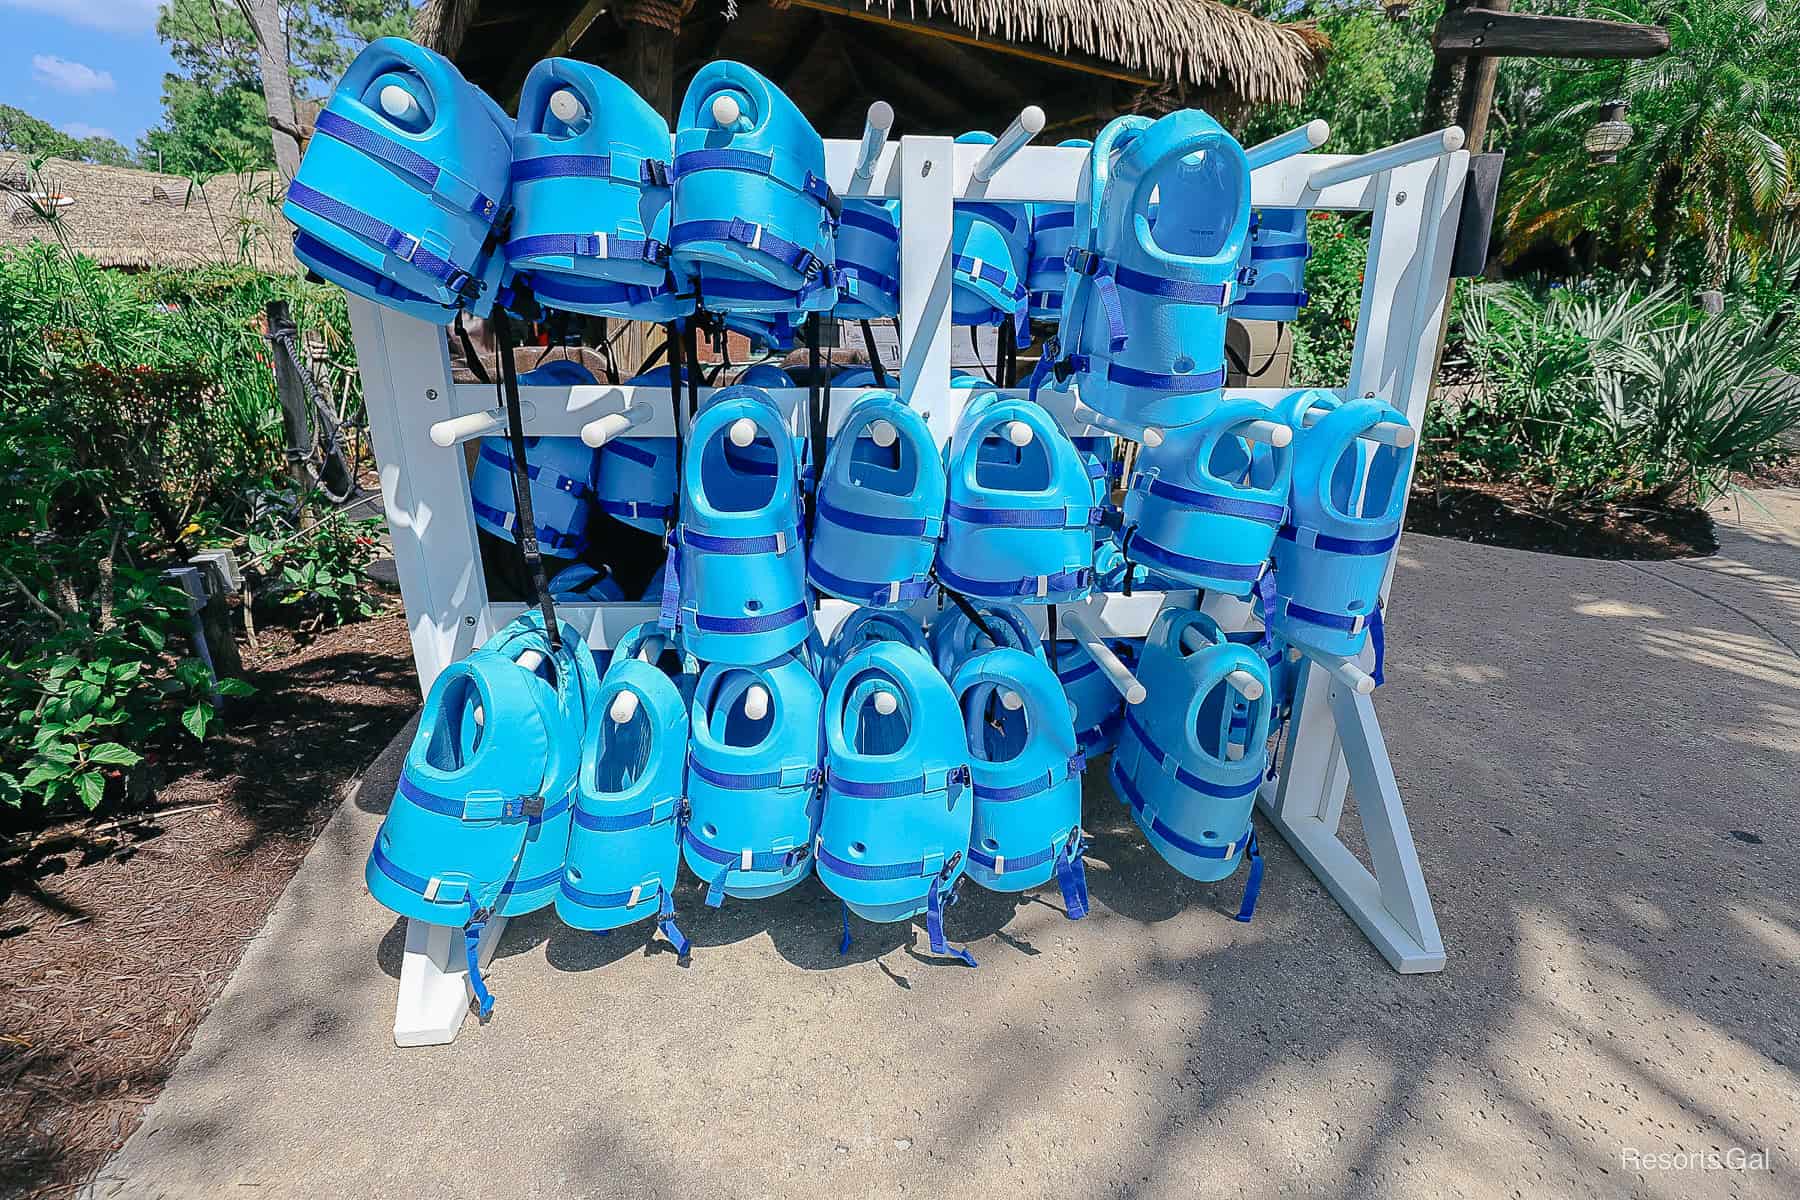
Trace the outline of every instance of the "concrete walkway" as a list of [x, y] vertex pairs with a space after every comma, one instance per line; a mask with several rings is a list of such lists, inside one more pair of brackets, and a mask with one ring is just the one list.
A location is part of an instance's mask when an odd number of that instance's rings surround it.
[[[142, 1127], [100, 1177], [103, 1197], [878, 1197], [897, 1196], [1796, 1197], [1800, 1187], [1800, 493], [1775, 494], [1723, 529], [1720, 555], [1684, 563], [1620, 564], [1550, 558], [1419, 537], [1406, 541], [1391, 625], [1388, 685], [1377, 698], [1450, 955], [1442, 975], [1395, 976], [1278, 838], [1265, 838], [1270, 872], [1254, 924], [1230, 921], [1242, 883], [1184, 883], [1142, 844], [1098, 774], [1090, 776], [1092, 918], [1076, 925], [1042, 899], [1018, 905], [971, 889], [949, 923], [983, 963], [976, 972], [919, 957], [922, 935], [864, 927], [849, 957], [836, 956], [838, 908], [814, 882], [776, 901], [705, 911], [686, 887], [680, 901], [697, 948], [690, 970], [640, 936], [582, 937], [543, 913], [510, 926], [491, 974], [498, 1012], [447, 1048], [399, 1051], [390, 1040], [402, 926], [367, 896], [360, 874], [405, 745], [391, 746], [320, 839]], [[1770, 1153], [1766, 1170], [1703, 1169], [1676, 1154]]]

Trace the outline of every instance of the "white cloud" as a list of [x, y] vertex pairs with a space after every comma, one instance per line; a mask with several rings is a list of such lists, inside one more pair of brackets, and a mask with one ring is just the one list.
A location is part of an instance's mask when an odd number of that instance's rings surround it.
[[85, 139], [93, 137], [104, 138], [113, 138], [112, 132], [107, 128], [90, 125], [82, 122], [70, 122], [62, 125], [62, 131], [72, 137], [78, 139]]
[[116, 90], [116, 83], [110, 72], [93, 68], [85, 64], [50, 55], [40, 55], [32, 57], [33, 78], [38, 82], [58, 91], [76, 95]]
[[146, 34], [154, 31], [160, 0], [0, 0], [0, 6], [46, 13], [78, 25], [118, 34]]

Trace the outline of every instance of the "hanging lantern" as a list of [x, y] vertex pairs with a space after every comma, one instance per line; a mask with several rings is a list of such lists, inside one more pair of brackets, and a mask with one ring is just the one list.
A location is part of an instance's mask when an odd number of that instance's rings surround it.
[[1584, 145], [1592, 162], [1599, 164], [1615, 163], [1618, 159], [1618, 153], [1631, 142], [1634, 134], [1633, 127], [1623, 119], [1626, 103], [1619, 99], [1602, 105], [1600, 119], [1586, 131]]

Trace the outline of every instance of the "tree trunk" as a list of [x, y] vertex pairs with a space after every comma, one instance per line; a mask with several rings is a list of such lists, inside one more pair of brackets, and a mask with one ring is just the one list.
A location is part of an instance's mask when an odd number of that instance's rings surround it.
[[240, 5], [256, 33], [260, 68], [277, 169], [284, 180], [291, 180], [297, 171], [300, 160], [297, 113], [290, 71], [288, 37], [281, 20], [280, 0], [240, 0]]

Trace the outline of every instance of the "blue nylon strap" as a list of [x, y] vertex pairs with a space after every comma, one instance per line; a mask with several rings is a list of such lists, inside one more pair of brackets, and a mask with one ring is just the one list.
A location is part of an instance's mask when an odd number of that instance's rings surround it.
[[1028, 381], [1028, 394], [1033, 403], [1037, 402], [1038, 393], [1044, 381], [1050, 378], [1055, 371], [1061, 350], [1060, 343], [1053, 337], [1041, 350]]
[[827, 184], [808, 170], [800, 181], [785, 178], [776, 170], [773, 154], [738, 149], [716, 148], [689, 151], [676, 155], [673, 162], [672, 178], [678, 179], [693, 172], [712, 169], [721, 169], [751, 173], [768, 177], [807, 196], [836, 213], [838, 205]]
[[[822, 271], [824, 264], [811, 250], [774, 234], [756, 223], [739, 218], [728, 220], [707, 220], [682, 222], [671, 228], [670, 243], [677, 248], [696, 241], [735, 242], [758, 250], [771, 256], [790, 268], [810, 278]], [[773, 287], [773, 294], [778, 297], [792, 296], [791, 291]], [[709, 284], [709, 292], [720, 293], [719, 286]]]
[[1018, 211], [997, 203], [977, 202], [965, 202], [958, 205], [963, 211], [977, 215], [984, 219], [1004, 227], [1008, 234], [1016, 233], [1018, 229]]
[[1069, 779], [1078, 779], [1085, 766], [1085, 756], [1078, 751], [1065, 762], [1061, 776], [1054, 770], [1047, 772], [1044, 777], [1023, 784], [1004, 787], [985, 786], [976, 780], [973, 790], [977, 799], [991, 803], [1007, 803], [1035, 796]]
[[1124, 350], [1129, 342], [1122, 305], [1114, 278], [1109, 274], [1094, 275], [1094, 285], [1108, 325], [1109, 337], [1109, 351], [1116, 354]]
[[408, 288], [391, 278], [366, 267], [304, 231], [298, 231], [295, 235], [294, 244], [296, 252], [349, 279], [368, 293], [405, 302], [441, 305], [442, 300]]
[[1222, 368], [1210, 371], [1190, 374], [1164, 374], [1145, 371], [1110, 361], [1107, 365], [1107, 378], [1111, 382], [1153, 390], [1189, 393], [1200, 393], [1216, 390], [1224, 386], [1225, 374]]
[[506, 253], [511, 258], [543, 256], [564, 256], [613, 260], [640, 260], [659, 265], [667, 261], [667, 248], [655, 239], [602, 237], [598, 234], [553, 233], [526, 236], [509, 240], [506, 245]]
[[722, 904], [729, 875], [734, 871], [767, 872], [779, 872], [788, 870], [802, 862], [808, 857], [809, 847], [805, 845], [777, 851], [752, 852], [749, 867], [744, 867], [744, 854], [717, 848], [699, 839], [690, 825], [682, 831], [686, 845], [698, 856], [723, 868], [708, 883], [705, 899], [706, 906], [716, 908]]
[[659, 504], [643, 501], [621, 501], [601, 500], [597, 506], [604, 512], [616, 517], [639, 519], [665, 520], [674, 513], [674, 506], [666, 504]]
[[1045, 848], [1030, 854], [1014, 857], [1005, 857], [1003, 864], [999, 856], [989, 854], [977, 848], [970, 848], [968, 856], [970, 862], [991, 871], [1000, 866], [1005, 867], [999, 874], [1028, 870], [1056, 858], [1062, 849], [1059, 845]]
[[1074, 228], [1075, 214], [1072, 208], [1048, 212], [1036, 217], [1032, 225], [1033, 233], [1062, 228]]
[[558, 278], [541, 273], [532, 274], [533, 294], [553, 306], [578, 304], [593, 307], [609, 305], [646, 305], [677, 294], [666, 278], [664, 283], [653, 287], [603, 281], [575, 282], [565, 277]]
[[742, 791], [758, 791], [774, 789], [810, 789], [816, 787], [823, 778], [823, 772], [817, 767], [806, 767], [803, 779], [785, 784], [786, 770], [743, 773], [721, 771], [707, 766], [690, 752], [688, 759], [689, 769], [707, 783], [729, 790]]
[[677, 538], [671, 537], [668, 542], [664, 573], [664, 580], [658, 619], [659, 627], [671, 633], [676, 629], [680, 614], [680, 594], [679, 547]]
[[821, 840], [814, 848], [814, 857], [819, 865], [846, 878], [872, 882], [877, 882], [919, 878], [928, 875], [941, 878], [941, 869], [936, 864], [936, 858], [891, 864], [867, 865], [845, 859], [824, 848]]
[[1263, 628], [1259, 645], [1260, 652], [1269, 657], [1274, 654], [1271, 628], [1277, 602], [1277, 591], [1274, 571], [1272, 567], [1268, 570], [1264, 571], [1255, 582], [1255, 591], [1261, 605]]
[[[432, 191], [435, 197], [440, 195], [438, 188], [447, 175], [439, 165], [389, 137], [329, 110], [322, 110], [315, 120], [315, 131], [350, 146], [403, 172]], [[457, 196], [453, 211], [464, 211], [482, 218], [491, 224], [498, 215], [498, 202], [451, 174], [451, 178], [467, 193], [467, 199]]]
[[674, 818], [676, 814], [676, 805], [670, 801], [664, 804], [626, 814], [614, 815], [591, 812], [577, 805], [574, 814], [574, 823], [582, 828], [599, 832], [624, 832], [657, 824]]
[[661, 889], [658, 917], [658, 928], [677, 951], [678, 961], [685, 964], [691, 953], [691, 945], [689, 940], [677, 926], [672, 892], [667, 889]]
[[842, 935], [839, 947], [839, 956], [846, 955], [852, 943], [852, 936], [850, 918], [850, 912], [847, 902], [841, 902], [843, 919]]
[[774, 554], [792, 550], [802, 545], [799, 530], [786, 531], [779, 537], [775, 535], [740, 537], [700, 534], [684, 528], [680, 534], [682, 542], [693, 549], [731, 555]]
[[1051, 508], [995, 508], [970, 506], [951, 499], [946, 506], [946, 516], [969, 524], [1021, 528], [1048, 529], [1086, 529], [1098, 524], [1103, 517], [1103, 510], [1095, 506], [1080, 506], [1086, 515], [1080, 522], [1069, 520], [1068, 507], [1059, 505]]
[[[550, 488], [567, 494], [577, 499], [582, 499], [593, 495], [593, 488], [584, 480], [578, 480], [561, 474], [547, 467], [528, 463], [524, 471], [528, 478]], [[484, 439], [480, 451], [480, 458], [509, 473], [513, 472], [513, 463], [510, 453], [491, 444], [489, 439]]]
[[1091, 658], [1081, 655], [1075, 666], [1069, 669], [1059, 672], [1057, 677], [1065, 687], [1099, 670], [1098, 664]]
[[[537, 540], [544, 546], [564, 557], [577, 557], [586, 546], [585, 533], [555, 530], [541, 525], [537, 531]], [[474, 513], [487, 521], [510, 531], [517, 514], [494, 508], [481, 501], [471, 499], [471, 506]]]
[[1240, 908], [1234, 919], [1247, 924], [1252, 920], [1260, 892], [1264, 870], [1264, 862], [1254, 827], [1252, 826], [1245, 851], [1250, 867]]
[[1060, 255], [1050, 255], [1031, 259], [1028, 263], [1028, 273], [1035, 274], [1044, 271], [1066, 272], [1066, 262], [1064, 257]]
[[436, 814], [468, 821], [528, 819], [532, 824], [553, 818], [569, 808], [572, 801], [567, 793], [559, 800], [545, 803], [538, 815], [527, 814], [527, 803], [539, 797], [489, 798], [474, 799], [440, 794], [420, 786], [403, 772], [398, 781], [397, 792], [417, 807]]
[[1291, 292], [1252, 291], [1241, 295], [1234, 300], [1234, 306], [1261, 306], [1283, 308], [1294, 308], [1305, 307], [1310, 304], [1310, 295], [1307, 291]]
[[1171, 500], [1198, 511], [1250, 519], [1277, 527], [1286, 519], [1287, 509], [1281, 504], [1249, 500], [1196, 490], [1166, 481], [1156, 476], [1140, 473], [1134, 477], [1130, 485], [1133, 490], [1143, 490], [1157, 497]]
[[[1192, 773], [1177, 762], [1175, 778], [1184, 785], [1203, 794], [1219, 798], [1231, 799], [1254, 793], [1260, 785], [1260, 779], [1254, 778], [1238, 784], [1215, 784]], [[1125, 725], [1135, 734], [1145, 753], [1161, 766], [1169, 756], [1156, 744], [1134, 714], [1127, 711], [1124, 718]], [[1222, 852], [1206, 849], [1189, 851], [1211, 857], [1226, 857]]]
[[978, 963], [966, 948], [949, 946], [944, 935], [943, 924], [943, 912], [945, 905], [945, 895], [942, 887], [943, 873], [933, 877], [927, 897], [927, 929], [929, 946], [933, 953], [950, 957], [963, 962], [970, 967], [977, 967]]
[[[1285, 613], [1290, 618], [1346, 633], [1354, 633], [1358, 630], [1362, 615], [1352, 615], [1320, 610], [1305, 606], [1290, 599], [1285, 604]], [[1361, 623], [1366, 627], [1366, 620]]]
[[602, 449], [603, 453], [613, 454], [639, 465], [653, 468], [657, 465], [658, 457], [655, 453], [633, 443], [628, 439], [614, 439], [607, 442]]
[[1374, 662], [1371, 677], [1378, 688], [1384, 683], [1385, 638], [1383, 610], [1383, 605], [1378, 601], [1370, 614], [1367, 625], [1374, 652]]
[[[962, 575], [946, 567], [940, 560], [936, 568], [938, 579], [956, 591], [978, 597], [1007, 599], [1036, 596], [1039, 576], [1031, 576], [1016, 580], [981, 580]], [[1085, 589], [1092, 586], [1094, 572], [1090, 566], [1059, 571], [1044, 577], [1046, 594]]]
[[695, 614], [695, 625], [701, 631], [719, 633], [748, 634], [766, 632], [783, 628], [791, 623], [808, 618], [808, 607], [804, 601], [783, 610], [751, 617], [734, 618], [722, 617], [701, 612]]
[[[1339, 537], [1308, 529], [1313, 536], [1309, 543], [1315, 548], [1330, 553], [1365, 556], [1382, 555], [1393, 549], [1399, 539], [1399, 531], [1384, 537], [1373, 539], [1353, 539]], [[1300, 528], [1290, 525], [1282, 528], [1277, 535], [1284, 539], [1301, 545]]]
[[473, 272], [450, 262], [424, 247], [418, 239], [348, 204], [343, 203], [296, 180], [289, 184], [287, 199], [304, 210], [365, 239], [401, 259], [449, 290], [467, 298], [479, 294], [481, 287]]
[[817, 501], [817, 514], [819, 518], [853, 531], [891, 536], [926, 538], [934, 534], [929, 520], [921, 518], [901, 518], [880, 516], [852, 511], [822, 498]]
[[1215, 307], [1225, 307], [1230, 301], [1230, 285], [1201, 283], [1163, 278], [1120, 265], [1112, 272], [1120, 287], [1142, 294], [1180, 302]]
[[1264, 565], [1263, 561], [1247, 564], [1231, 563], [1185, 555], [1162, 546], [1146, 538], [1140, 530], [1131, 540], [1131, 556], [1140, 561], [1171, 569], [1214, 578], [1253, 582], [1263, 574]]
[[862, 230], [898, 243], [900, 236], [895, 222], [891, 220], [883, 220], [861, 209], [845, 207], [840, 219], [841, 225]]
[[1086, 845], [1080, 827], [1070, 833], [1069, 839], [1056, 847], [1055, 869], [1065, 904], [1065, 915], [1068, 920], [1082, 920], [1090, 910], [1083, 855]]
[[899, 291], [899, 282], [897, 278], [864, 266], [847, 266], [840, 260], [838, 266], [838, 287], [841, 294], [856, 297], [864, 285], [875, 288], [884, 294], [893, 294]]
[[510, 179], [515, 184], [550, 178], [599, 178], [634, 184], [641, 187], [666, 187], [669, 183], [669, 163], [653, 159], [640, 159], [636, 172], [622, 175], [614, 173], [614, 156], [607, 154], [592, 155], [578, 154], [554, 154], [513, 160]]
[[[1195, 857], [1222, 860], [1232, 857], [1241, 845], [1248, 854], [1249, 844], [1242, 839], [1235, 839], [1223, 846], [1215, 846], [1193, 841], [1164, 823], [1159, 815], [1151, 820], [1151, 830], [1178, 849]], [[1124, 793], [1128, 805], [1141, 816], [1146, 810], [1145, 800], [1132, 781], [1121, 772], [1114, 778]], [[1245, 830], [1248, 837], [1254, 839], [1254, 825]]]
[[[925, 775], [907, 779], [871, 782], [851, 780], [827, 771], [825, 780], [827, 788], [848, 796], [866, 799], [886, 799], [944, 790], [969, 781], [970, 771], [965, 765], [946, 770], [942, 788], [933, 786]], [[855, 877], [854, 871], [864, 869], [850, 862], [841, 873]], [[830, 856], [821, 846], [819, 852], [822, 860]], [[892, 878], [900, 876], [882, 876], [879, 878]]]
[[494, 998], [485, 985], [480, 969], [479, 956], [480, 939], [485, 927], [485, 921], [473, 920], [463, 928], [466, 965], [469, 983], [477, 1001], [479, 1018], [485, 1019], [491, 1015], [495, 1003]]
[[839, 597], [858, 600], [864, 604], [885, 605], [925, 598], [931, 594], [934, 585], [929, 575], [911, 578], [893, 583], [855, 580], [839, 576], [823, 567], [814, 558], [808, 565], [808, 577], [816, 586]]
[[1062, 294], [1058, 291], [1040, 291], [1031, 293], [1029, 302], [1041, 309], [1060, 313], [1062, 306]]
[[1302, 241], [1276, 245], [1258, 244], [1252, 246], [1251, 257], [1252, 261], [1270, 261], [1292, 259], [1311, 259], [1314, 249], [1307, 243]]
[[952, 269], [974, 281], [988, 283], [1003, 290], [1016, 305], [1026, 294], [1025, 290], [1018, 282], [1011, 271], [971, 256], [952, 255]]

